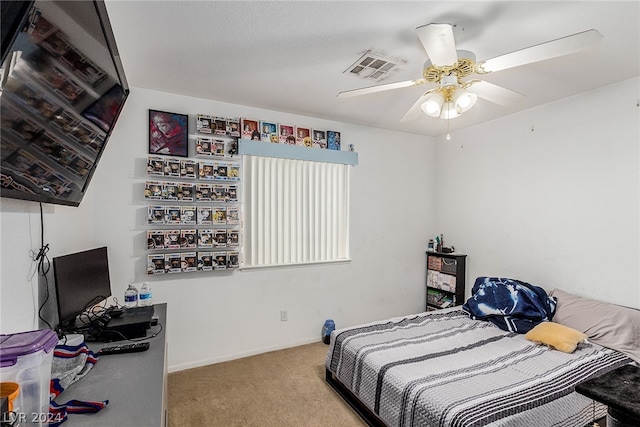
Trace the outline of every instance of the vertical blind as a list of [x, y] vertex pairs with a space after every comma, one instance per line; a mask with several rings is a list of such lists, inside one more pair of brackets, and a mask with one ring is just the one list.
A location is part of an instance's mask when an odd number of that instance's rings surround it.
[[348, 260], [349, 210], [349, 165], [245, 155], [243, 184], [244, 188], [244, 266], [272, 266]]

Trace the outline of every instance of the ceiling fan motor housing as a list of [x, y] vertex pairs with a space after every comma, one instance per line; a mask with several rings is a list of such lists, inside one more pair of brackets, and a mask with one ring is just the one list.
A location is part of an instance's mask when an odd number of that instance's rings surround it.
[[476, 57], [472, 52], [460, 50], [457, 52], [458, 60], [455, 64], [449, 65], [433, 65], [430, 59], [424, 63], [423, 74], [423, 78], [429, 82], [440, 83], [443, 78], [452, 74], [453, 72], [460, 79], [476, 72]]

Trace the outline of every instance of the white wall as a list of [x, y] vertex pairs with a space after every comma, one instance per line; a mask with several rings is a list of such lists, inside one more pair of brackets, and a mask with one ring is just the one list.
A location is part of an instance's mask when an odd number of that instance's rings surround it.
[[526, 111], [456, 133], [451, 141], [438, 141], [437, 229], [460, 251], [468, 254], [468, 295], [475, 277], [495, 275], [523, 280], [549, 290], [557, 287], [578, 294], [629, 306], [640, 307], [639, 176], [640, 121], [638, 108], [640, 79], [637, 78], [539, 108]]
[[[601, 299], [640, 307], [639, 272], [639, 127], [638, 108], [639, 78], [459, 132], [449, 142], [410, 135], [138, 89], [134, 89], [80, 208], [45, 206], [45, 235], [53, 256], [103, 245], [109, 246], [113, 292], [120, 297], [129, 281], [151, 280], [156, 302], [169, 302], [169, 367], [176, 370], [318, 340], [324, 318], [333, 317], [339, 327], [423, 310], [424, 295], [425, 241], [436, 232], [445, 234], [445, 241], [468, 255], [468, 282], [481, 275], [511, 276], [550, 289], [557, 287]], [[147, 108], [194, 114], [201, 113], [252, 117], [342, 130], [345, 144], [355, 143], [360, 164], [352, 169], [351, 263], [326, 266], [240, 271], [231, 274], [197, 273], [158, 278], [144, 276], [144, 202], [141, 197], [147, 142]], [[34, 328], [33, 299], [27, 278], [30, 265], [28, 251], [39, 246], [38, 204], [2, 199], [0, 330], [3, 334]], [[279, 322], [279, 309], [289, 309], [289, 322]]]
[[[430, 138], [316, 119], [134, 88], [89, 187], [89, 193], [79, 208], [45, 206], [44, 216], [46, 240], [51, 246], [50, 257], [104, 245], [108, 246], [113, 294], [121, 298], [129, 281], [149, 281], [153, 285], [155, 302], [168, 302], [168, 314], [169, 370], [182, 369], [319, 340], [322, 324], [326, 318], [334, 318], [338, 327], [424, 310], [425, 242], [434, 231], [435, 141]], [[359, 155], [359, 164], [351, 169], [351, 262], [346, 264], [244, 271], [179, 274], [163, 277], [149, 277], [144, 274], [146, 262], [144, 222], [147, 204], [142, 197], [148, 137], [147, 126], [149, 108], [188, 114], [192, 117], [199, 113], [233, 117], [242, 116], [342, 131], [343, 145], [354, 143]], [[26, 276], [30, 263], [28, 251], [39, 247], [39, 213], [35, 203], [2, 199], [2, 235], [1, 332], [10, 333], [34, 328], [32, 309], [33, 302]], [[280, 322], [280, 309], [288, 309], [289, 321]]]

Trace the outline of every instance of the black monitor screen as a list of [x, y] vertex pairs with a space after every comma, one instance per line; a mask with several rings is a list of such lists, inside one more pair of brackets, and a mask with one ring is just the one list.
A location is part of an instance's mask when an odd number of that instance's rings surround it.
[[54, 258], [53, 261], [59, 321], [59, 328], [64, 329], [74, 328], [75, 318], [89, 307], [111, 296], [111, 292], [107, 250], [106, 246], [99, 248]]

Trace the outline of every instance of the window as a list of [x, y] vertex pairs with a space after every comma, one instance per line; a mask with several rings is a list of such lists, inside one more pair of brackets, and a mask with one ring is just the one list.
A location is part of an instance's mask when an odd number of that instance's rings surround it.
[[349, 256], [349, 165], [302, 160], [245, 155], [243, 187], [244, 201], [244, 267], [273, 266], [342, 261], [347, 260]]

